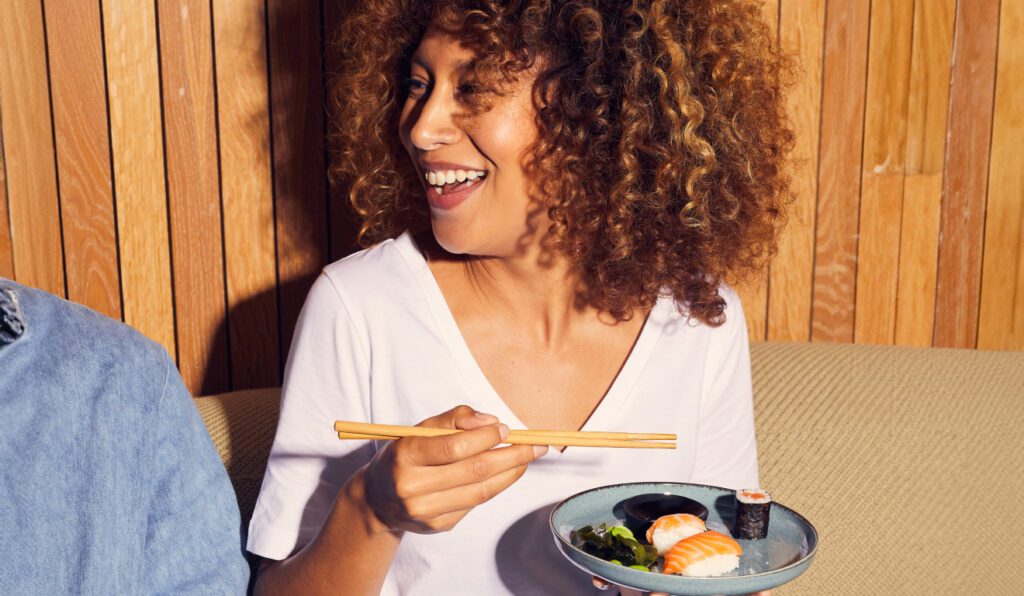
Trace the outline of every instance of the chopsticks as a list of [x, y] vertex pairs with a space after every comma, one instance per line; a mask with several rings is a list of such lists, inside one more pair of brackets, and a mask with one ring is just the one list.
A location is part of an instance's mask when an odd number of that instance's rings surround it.
[[[675, 449], [676, 434], [610, 432], [543, 430], [511, 430], [503, 443], [517, 445], [535, 445], [659, 449]], [[336, 421], [334, 427], [340, 439], [393, 440], [409, 436], [432, 437], [453, 434], [463, 431], [452, 429], [377, 424], [345, 421]]]

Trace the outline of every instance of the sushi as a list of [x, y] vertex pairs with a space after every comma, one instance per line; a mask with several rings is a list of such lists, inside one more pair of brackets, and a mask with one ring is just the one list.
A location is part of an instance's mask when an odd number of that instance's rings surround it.
[[646, 533], [647, 542], [655, 547], [659, 554], [664, 554], [668, 551], [678, 542], [693, 535], [706, 531], [706, 526], [702, 519], [694, 515], [682, 513], [661, 516], [648, 529]]
[[768, 530], [770, 508], [772, 499], [764, 490], [737, 490], [736, 533], [739, 538], [746, 539], [761, 539], [766, 538]]
[[713, 530], [697, 534], [680, 541], [665, 554], [662, 574], [677, 574], [692, 577], [704, 577], [721, 575], [738, 568], [742, 548], [733, 538]]

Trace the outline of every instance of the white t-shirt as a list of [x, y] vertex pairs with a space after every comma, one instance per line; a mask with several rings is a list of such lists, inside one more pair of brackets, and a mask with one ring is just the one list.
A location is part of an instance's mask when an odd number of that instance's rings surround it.
[[[529, 467], [523, 477], [500, 495], [472, 510], [451, 532], [428, 535], [405, 533], [381, 594], [594, 594], [591, 578], [559, 555], [547, 524], [551, 507], [572, 494], [597, 486], [638, 481], [684, 481], [738, 488], [758, 486], [748, 345], [740, 302], [733, 291], [723, 287], [727, 322], [716, 329], [681, 316], [669, 297], [658, 300], [623, 368], [582, 430], [677, 433], [677, 450], [636, 450], [569, 447], [561, 453], [553, 449]], [[375, 453], [375, 443], [339, 440], [332, 426], [335, 419], [411, 425], [461, 404], [495, 415], [511, 428], [525, 428], [491, 386], [471, 355], [426, 261], [409, 233], [329, 265], [312, 287], [299, 320], [285, 374], [280, 420], [262, 487], [249, 528], [248, 551], [270, 559], [285, 559], [312, 539], [324, 521], [340, 486]]]

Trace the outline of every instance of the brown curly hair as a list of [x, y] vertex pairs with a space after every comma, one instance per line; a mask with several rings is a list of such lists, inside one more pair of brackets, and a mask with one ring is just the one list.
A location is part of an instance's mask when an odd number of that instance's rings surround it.
[[714, 326], [724, 322], [724, 302], [717, 290], [723, 281], [735, 282], [762, 265], [773, 251], [790, 193], [785, 164], [795, 139], [785, 114], [783, 91], [793, 71], [793, 60], [779, 50], [756, 2], [740, 0], [379, 0], [359, 3], [343, 22], [336, 44], [342, 67], [330, 95], [334, 116], [332, 135], [341, 151], [330, 171], [334, 180], [348, 186], [350, 203], [362, 220], [360, 243], [365, 246], [429, 224], [424, 190], [399, 139], [398, 124], [410, 58], [430, 22], [453, 33], [477, 54], [476, 73], [500, 79], [539, 65], [533, 91], [539, 135], [528, 164], [552, 223], [549, 242], [580, 271], [589, 303], [624, 320], [638, 308], [647, 309], [666, 291], [694, 318]]

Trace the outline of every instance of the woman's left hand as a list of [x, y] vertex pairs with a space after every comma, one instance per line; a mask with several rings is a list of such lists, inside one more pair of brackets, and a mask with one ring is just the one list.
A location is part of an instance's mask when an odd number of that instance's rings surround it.
[[641, 596], [645, 595], [652, 596], [668, 596], [670, 595], [660, 592], [656, 592], [646, 593], [625, 587], [616, 585], [596, 576], [593, 575], [592, 582], [595, 587], [601, 590], [608, 590], [613, 587], [618, 589], [619, 594], [622, 596]]
[[[648, 596], [668, 596], [667, 594], [659, 592], [646, 593], [621, 586], [616, 586], [598, 577], [594, 576], [592, 582], [594, 586], [601, 590], [607, 590], [612, 587], [617, 587], [621, 596], [643, 596], [645, 593]], [[767, 590], [747, 595], [749, 596], [771, 596], [771, 590]]]

